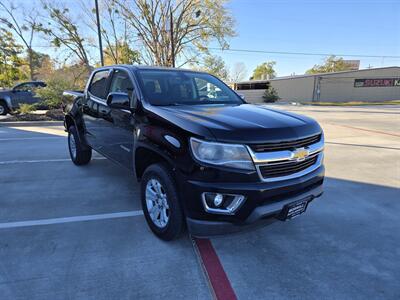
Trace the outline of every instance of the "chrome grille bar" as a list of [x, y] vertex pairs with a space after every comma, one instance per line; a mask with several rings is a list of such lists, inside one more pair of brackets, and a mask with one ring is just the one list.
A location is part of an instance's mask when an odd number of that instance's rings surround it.
[[254, 152], [250, 146], [246, 146], [252, 158], [259, 176], [262, 181], [270, 182], [291, 179], [305, 175], [315, 170], [321, 166], [323, 161], [324, 137], [321, 133], [319, 141], [304, 148], [308, 150], [309, 154], [304, 160], [298, 162], [295, 158], [295, 152], [288, 149], [284, 150], [267, 152]]

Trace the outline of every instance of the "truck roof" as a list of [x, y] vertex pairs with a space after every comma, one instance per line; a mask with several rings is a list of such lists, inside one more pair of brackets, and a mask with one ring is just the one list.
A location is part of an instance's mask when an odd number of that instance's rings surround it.
[[105, 66], [100, 68], [94, 69], [96, 70], [104, 68], [121, 67], [122, 67], [134, 70], [163, 70], [180, 71], [191, 72], [202, 73], [206, 73], [206, 72], [195, 70], [188, 69], [182, 68], [177, 68], [158, 66], [138, 65], [120, 64], [115, 65]]

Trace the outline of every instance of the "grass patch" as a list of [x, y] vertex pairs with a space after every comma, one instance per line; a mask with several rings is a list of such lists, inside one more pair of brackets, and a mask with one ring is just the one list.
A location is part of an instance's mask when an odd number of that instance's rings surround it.
[[36, 110], [35, 106], [32, 104], [20, 104], [19, 107], [18, 112], [22, 114], [29, 114], [31, 112]]

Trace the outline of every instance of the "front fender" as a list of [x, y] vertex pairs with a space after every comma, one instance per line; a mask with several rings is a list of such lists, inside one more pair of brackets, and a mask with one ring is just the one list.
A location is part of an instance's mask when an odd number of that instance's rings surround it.
[[173, 168], [174, 164], [174, 161], [171, 153], [164, 151], [155, 145], [151, 143], [142, 142], [137, 140], [133, 155], [133, 168], [134, 174], [137, 180], [140, 180], [146, 168], [153, 163], [158, 162], [165, 162]]

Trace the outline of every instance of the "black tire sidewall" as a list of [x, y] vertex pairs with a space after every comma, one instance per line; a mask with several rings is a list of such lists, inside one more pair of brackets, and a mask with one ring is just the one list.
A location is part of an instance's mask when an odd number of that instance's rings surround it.
[[[147, 168], [141, 180], [141, 199], [143, 212], [150, 229], [160, 238], [164, 240], [171, 240], [177, 238], [181, 232], [184, 226], [183, 215], [179, 200], [175, 182], [170, 172], [164, 164], [154, 164]], [[152, 179], [157, 179], [161, 184], [166, 192], [169, 209], [169, 219], [167, 225], [163, 228], [156, 226], [151, 219], [147, 207], [145, 194], [148, 181]]]
[[[71, 160], [72, 160], [74, 164], [79, 165], [83, 165], [88, 163], [91, 159], [91, 149], [84, 149], [81, 144], [80, 141], [76, 128], [74, 126], [70, 126], [68, 130], [68, 148]], [[76, 155], [74, 158], [71, 151], [70, 142], [70, 138], [71, 134], [74, 137], [76, 149]]]
[[0, 102], [0, 106], [2, 106], [4, 110], [4, 112], [2, 113], [0, 113], [0, 115], [7, 115], [8, 111], [8, 108], [6, 104], [2, 101]]

